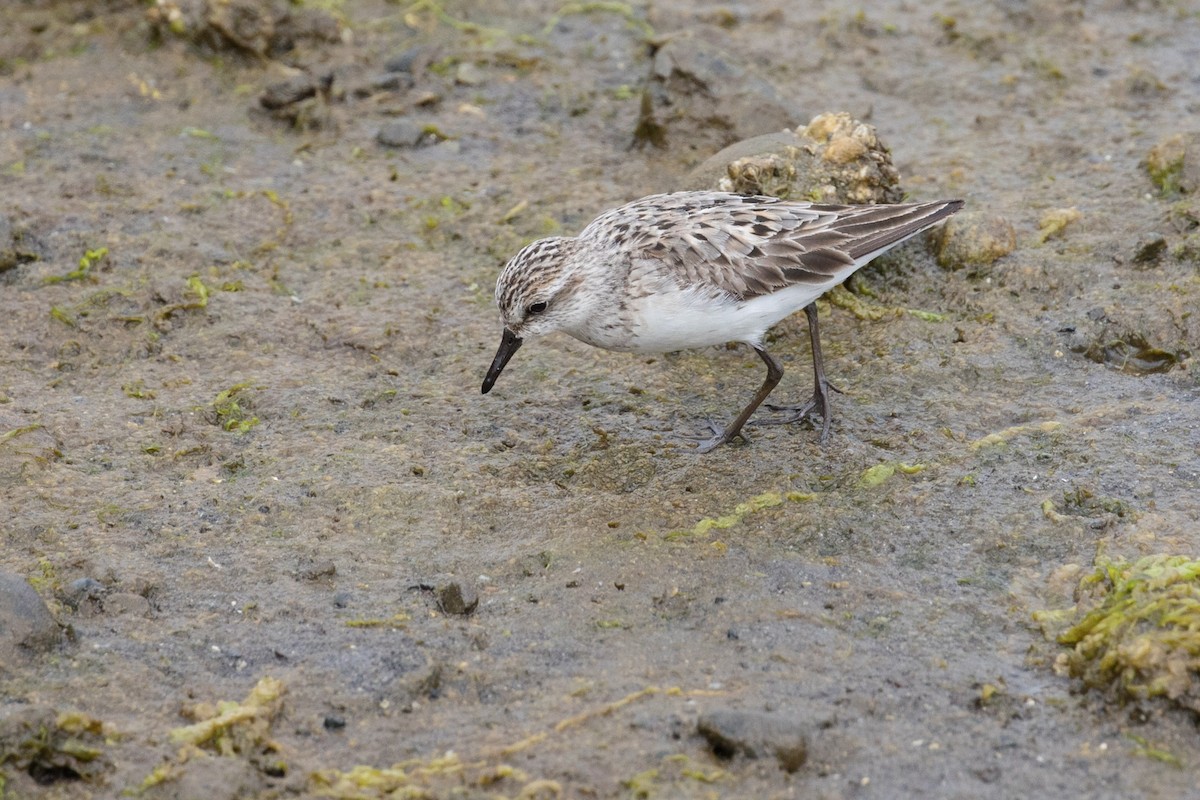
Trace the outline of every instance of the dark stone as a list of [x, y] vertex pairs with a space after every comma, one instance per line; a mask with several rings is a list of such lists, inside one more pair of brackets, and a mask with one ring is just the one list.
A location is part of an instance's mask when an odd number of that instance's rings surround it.
[[280, 82], [274, 83], [268, 86], [258, 100], [265, 109], [276, 110], [287, 106], [316, 96], [318, 89], [318, 83], [312, 76], [301, 74]]
[[466, 594], [458, 582], [451, 582], [437, 588], [437, 601], [440, 609], [445, 613], [455, 615], [469, 615], [475, 611], [479, 602], [478, 595], [468, 588]]
[[1151, 266], [1156, 265], [1167, 249], [1167, 241], [1161, 233], [1152, 232], [1144, 235], [1136, 243], [1132, 260], [1134, 264], [1145, 266]]
[[21, 577], [12, 573], [0, 572], [0, 653], [12, 652], [18, 648], [33, 652], [42, 652], [54, 647], [60, 640], [60, 627], [37, 592]]
[[340, 730], [345, 728], [346, 722], [344, 718], [336, 715], [328, 715], [324, 717], [323, 726], [326, 730], [331, 731]]
[[739, 754], [751, 759], [775, 757], [782, 768], [793, 773], [805, 763], [808, 749], [807, 738], [802, 725], [795, 720], [765, 713], [730, 710], [719, 710], [700, 715], [696, 729], [708, 742], [715, 755], [722, 758], [731, 758]]

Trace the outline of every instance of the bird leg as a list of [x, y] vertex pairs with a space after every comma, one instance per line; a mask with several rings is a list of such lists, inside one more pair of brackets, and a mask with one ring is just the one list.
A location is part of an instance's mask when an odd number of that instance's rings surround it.
[[762, 385], [754, 397], [731, 424], [723, 429], [709, 422], [715, 436], [700, 443], [698, 453], [707, 453], [722, 444], [730, 442], [735, 437], [742, 436], [742, 428], [753, 413], [777, 385], [783, 374], [783, 369], [779, 362], [762, 347], [755, 344], [754, 349], [767, 366], [767, 374]]
[[814, 302], [804, 308], [808, 324], [813, 355], [814, 377], [814, 390], [810, 400], [798, 406], [779, 406], [767, 404], [767, 408], [773, 411], [786, 412], [784, 417], [771, 419], [759, 420], [755, 424], [770, 425], [787, 424], [802, 420], [811, 415], [819, 414], [822, 418], [820, 441], [824, 445], [831, 428], [831, 407], [829, 399], [830, 390], [841, 392], [826, 380], [820, 345], [817, 308]]

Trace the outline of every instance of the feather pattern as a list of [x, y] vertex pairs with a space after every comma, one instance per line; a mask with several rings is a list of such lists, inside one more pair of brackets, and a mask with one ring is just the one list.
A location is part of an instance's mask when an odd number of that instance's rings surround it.
[[578, 238], [614, 246], [634, 256], [652, 258], [683, 287], [708, 285], [742, 301], [797, 284], [822, 285], [843, 280], [881, 251], [916, 234], [961, 207], [961, 201], [856, 206], [784, 201], [773, 197], [714, 192], [685, 192], [650, 196], [604, 213], [584, 229]]

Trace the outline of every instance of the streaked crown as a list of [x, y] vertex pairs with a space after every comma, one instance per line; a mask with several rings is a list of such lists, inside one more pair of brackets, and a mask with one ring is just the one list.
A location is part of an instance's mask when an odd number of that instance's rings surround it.
[[544, 322], [554, 319], [554, 301], [570, 283], [569, 259], [574, 252], [577, 240], [573, 238], [552, 237], [533, 242], [525, 247], [506, 264], [498, 279], [495, 292], [496, 303], [502, 315], [506, 327], [515, 332], [542, 333], [555, 327]]

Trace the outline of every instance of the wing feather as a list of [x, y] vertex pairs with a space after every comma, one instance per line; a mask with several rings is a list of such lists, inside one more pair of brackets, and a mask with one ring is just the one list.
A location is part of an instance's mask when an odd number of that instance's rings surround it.
[[653, 258], [683, 286], [703, 285], [743, 300], [768, 293], [796, 284], [838, 283], [881, 252], [925, 230], [961, 208], [962, 201], [854, 206], [782, 201], [776, 198], [716, 192], [683, 192], [647, 197], [602, 214], [580, 234], [580, 239], [602, 239], [629, 253], [631, 258]]

